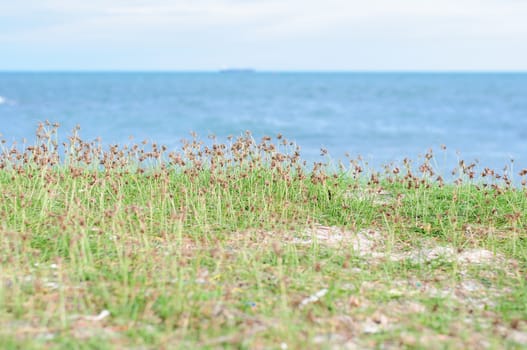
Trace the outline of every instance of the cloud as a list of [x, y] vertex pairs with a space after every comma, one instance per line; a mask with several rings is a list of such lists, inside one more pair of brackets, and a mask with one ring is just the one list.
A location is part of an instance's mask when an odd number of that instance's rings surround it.
[[[47, 0], [36, 5], [32, 12], [40, 15], [34, 17], [46, 18], [46, 25], [30, 26], [13, 30], [5, 30], [0, 36], [3, 40], [67, 41], [71, 39], [105, 40], [114, 38], [127, 37], [129, 33], [139, 34], [143, 32], [149, 35], [171, 32], [205, 31], [219, 27], [240, 29], [278, 16], [283, 9], [276, 3], [259, 3], [255, 2], [235, 3], [212, 1], [180, 1], [169, 3], [157, 1], [98, 1], [73, 4], [67, 1]], [[12, 16], [27, 17], [15, 5], [0, 9], [5, 16]]]
[[[200, 67], [246, 61], [264, 67], [266, 62], [275, 67], [300, 61], [313, 63], [338, 61], [339, 65], [361, 59], [365, 62], [377, 62], [385, 57], [388, 48], [403, 61], [412, 64], [411, 57], [422, 62], [436, 62], [436, 55], [455, 56], [453, 52], [465, 52], [464, 60], [470, 62], [471, 47], [480, 55], [497, 50], [508, 54], [517, 49], [516, 59], [527, 58], [527, 48], [521, 48], [523, 42], [527, 42], [527, 1], [513, 0], [444, 0], [440, 1], [408, 0], [403, 1], [383, 0], [177, 0], [170, 1], [152, 0], [20, 0], [0, 3], [0, 44], [12, 52], [19, 51], [27, 56], [30, 52], [68, 52], [75, 59], [85, 53], [100, 53], [107, 61], [123, 62], [117, 57], [123, 52], [146, 56], [142, 62], [181, 62], [181, 66], [200, 62]], [[157, 53], [148, 57], [144, 52], [150, 51]]]
[[[412, 36], [429, 33], [435, 36], [446, 35], [527, 35], [527, 23], [524, 19], [527, 12], [527, 2], [487, 0], [451, 0], [435, 1], [407, 0], [403, 2], [390, 0], [355, 1], [351, 0], [280, 0], [255, 1], [229, 0], [180, 0], [176, 1], [106, 0], [79, 1], [63, 0], [43, 0], [39, 1], [25, 1], [27, 9], [31, 9], [31, 13], [38, 13], [47, 25], [4, 32], [1, 39], [25, 40], [38, 39], [40, 35], [44, 40], [67, 41], [75, 35], [78, 39], [99, 40], [127, 37], [127, 33], [143, 33], [161, 35], [165, 32], [201, 32], [209, 30], [235, 30], [241, 38], [264, 40], [284, 39], [313, 35], [317, 37], [348, 31], [348, 35], [357, 36], [361, 34], [357, 29], [382, 35], [384, 26], [389, 30]], [[3, 4], [0, 8], [0, 12], [7, 15], [22, 17], [26, 16], [21, 5]]]

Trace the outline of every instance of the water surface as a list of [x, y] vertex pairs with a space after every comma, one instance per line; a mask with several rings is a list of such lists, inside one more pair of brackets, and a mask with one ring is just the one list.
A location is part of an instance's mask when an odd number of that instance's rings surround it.
[[374, 165], [400, 160], [406, 157], [416, 158], [432, 146], [438, 150], [441, 144], [446, 144], [449, 150], [446, 160], [438, 156], [439, 166], [450, 167], [456, 162], [456, 150], [467, 160], [478, 159], [483, 166], [501, 168], [513, 158], [517, 168], [527, 166], [527, 74], [503, 73], [472, 74], [422, 73], [201, 73], [138, 73], [0, 73], [0, 131], [8, 141], [27, 139], [32, 140], [38, 122], [46, 119], [62, 124], [61, 133], [65, 137], [76, 124], [81, 124], [81, 137], [90, 140], [100, 136], [105, 143], [128, 143], [131, 135], [137, 140], [148, 139], [162, 143], [175, 150], [192, 130], [204, 137], [213, 133], [222, 139], [229, 135], [238, 135], [250, 129], [256, 137], [281, 133], [301, 146], [303, 156], [310, 160], [319, 160], [320, 147], [327, 148], [334, 159], [343, 159], [346, 151], [354, 157], [360, 154]]

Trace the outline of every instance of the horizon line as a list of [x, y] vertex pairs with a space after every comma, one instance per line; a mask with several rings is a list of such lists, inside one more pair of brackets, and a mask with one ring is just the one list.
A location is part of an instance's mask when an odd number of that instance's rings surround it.
[[351, 70], [309, 69], [297, 70], [293, 69], [289, 70], [283, 69], [258, 69], [257, 68], [232, 68], [226, 69], [222, 68], [214, 69], [165, 69], [72, 69], [8, 69], [6, 70], [0, 69], [0, 73], [94, 73], [218, 73], [227, 75], [232, 74], [246, 74], [271, 73], [276, 74], [299, 73], [326, 73], [349, 74], [526, 74], [527, 70], [467, 70], [460, 69], [444, 70]]

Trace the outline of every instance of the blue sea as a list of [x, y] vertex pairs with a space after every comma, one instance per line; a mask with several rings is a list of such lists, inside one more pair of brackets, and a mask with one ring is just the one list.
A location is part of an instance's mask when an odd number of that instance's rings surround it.
[[[406, 157], [416, 160], [431, 147], [437, 152], [437, 166], [445, 171], [455, 166], [459, 157], [469, 162], [478, 159], [480, 168], [487, 167], [502, 169], [514, 159], [514, 169], [527, 168], [527, 74], [513, 73], [288, 73], [257, 72], [157, 73], [128, 72], [124, 73], [0, 73], [0, 132], [8, 142], [34, 139], [34, 133], [39, 122], [46, 120], [61, 123], [60, 135], [65, 138], [76, 124], [81, 126], [81, 137], [88, 141], [101, 136], [103, 143], [130, 143], [130, 135], [138, 142], [147, 139], [166, 145], [171, 149], [178, 150], [181, 138], [189, 138], [192, 130], [205, 139], [213, 133], [222, 141], [229, 135], [239, 135], [249, 129], [257, 139], [265, 135], [273, 136], [280, 133], [300, 145], [302, 156], [310, 161], [328, 160], [327, 156], [320, 156], [320, 148], [328, 149], [331, 161], [345, 160], [346, 152], [353, 157], [360, 155], [373, 167], [392, 162], [399, 162]], [[447, 146], [446, 153], [439, 150], [442, 144]]]

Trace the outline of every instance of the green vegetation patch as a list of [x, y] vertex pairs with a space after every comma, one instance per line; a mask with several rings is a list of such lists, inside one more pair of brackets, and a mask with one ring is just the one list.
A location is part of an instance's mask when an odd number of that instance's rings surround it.
[[158, 144], [102, 147], [99, 143], [82, 141], [75, 130], [65, 143], [59, 143], [56, 126], [44, 125], [38, 129], [35, 145], [3, 146], [0, 163], [0, 348], [184, 348], [266, 348], [289, 349], [322, 348], [519, 348], [527, 346], [527, 234], [527, 192], [524, 186], [512, 184], [511, 176], [461, 163], [450, 183], [433, 171], [433, 154], [427, 154], [420, 164], [387, 167], [382, 173], [367, 170], [359, 159], [336, 167], [323, 163], [305, 164], [298, 148], [281, 136], [255, 141], [249, 133], [223, 144], [193, 139], [184, 143], [180, 152], [170, 152]]

